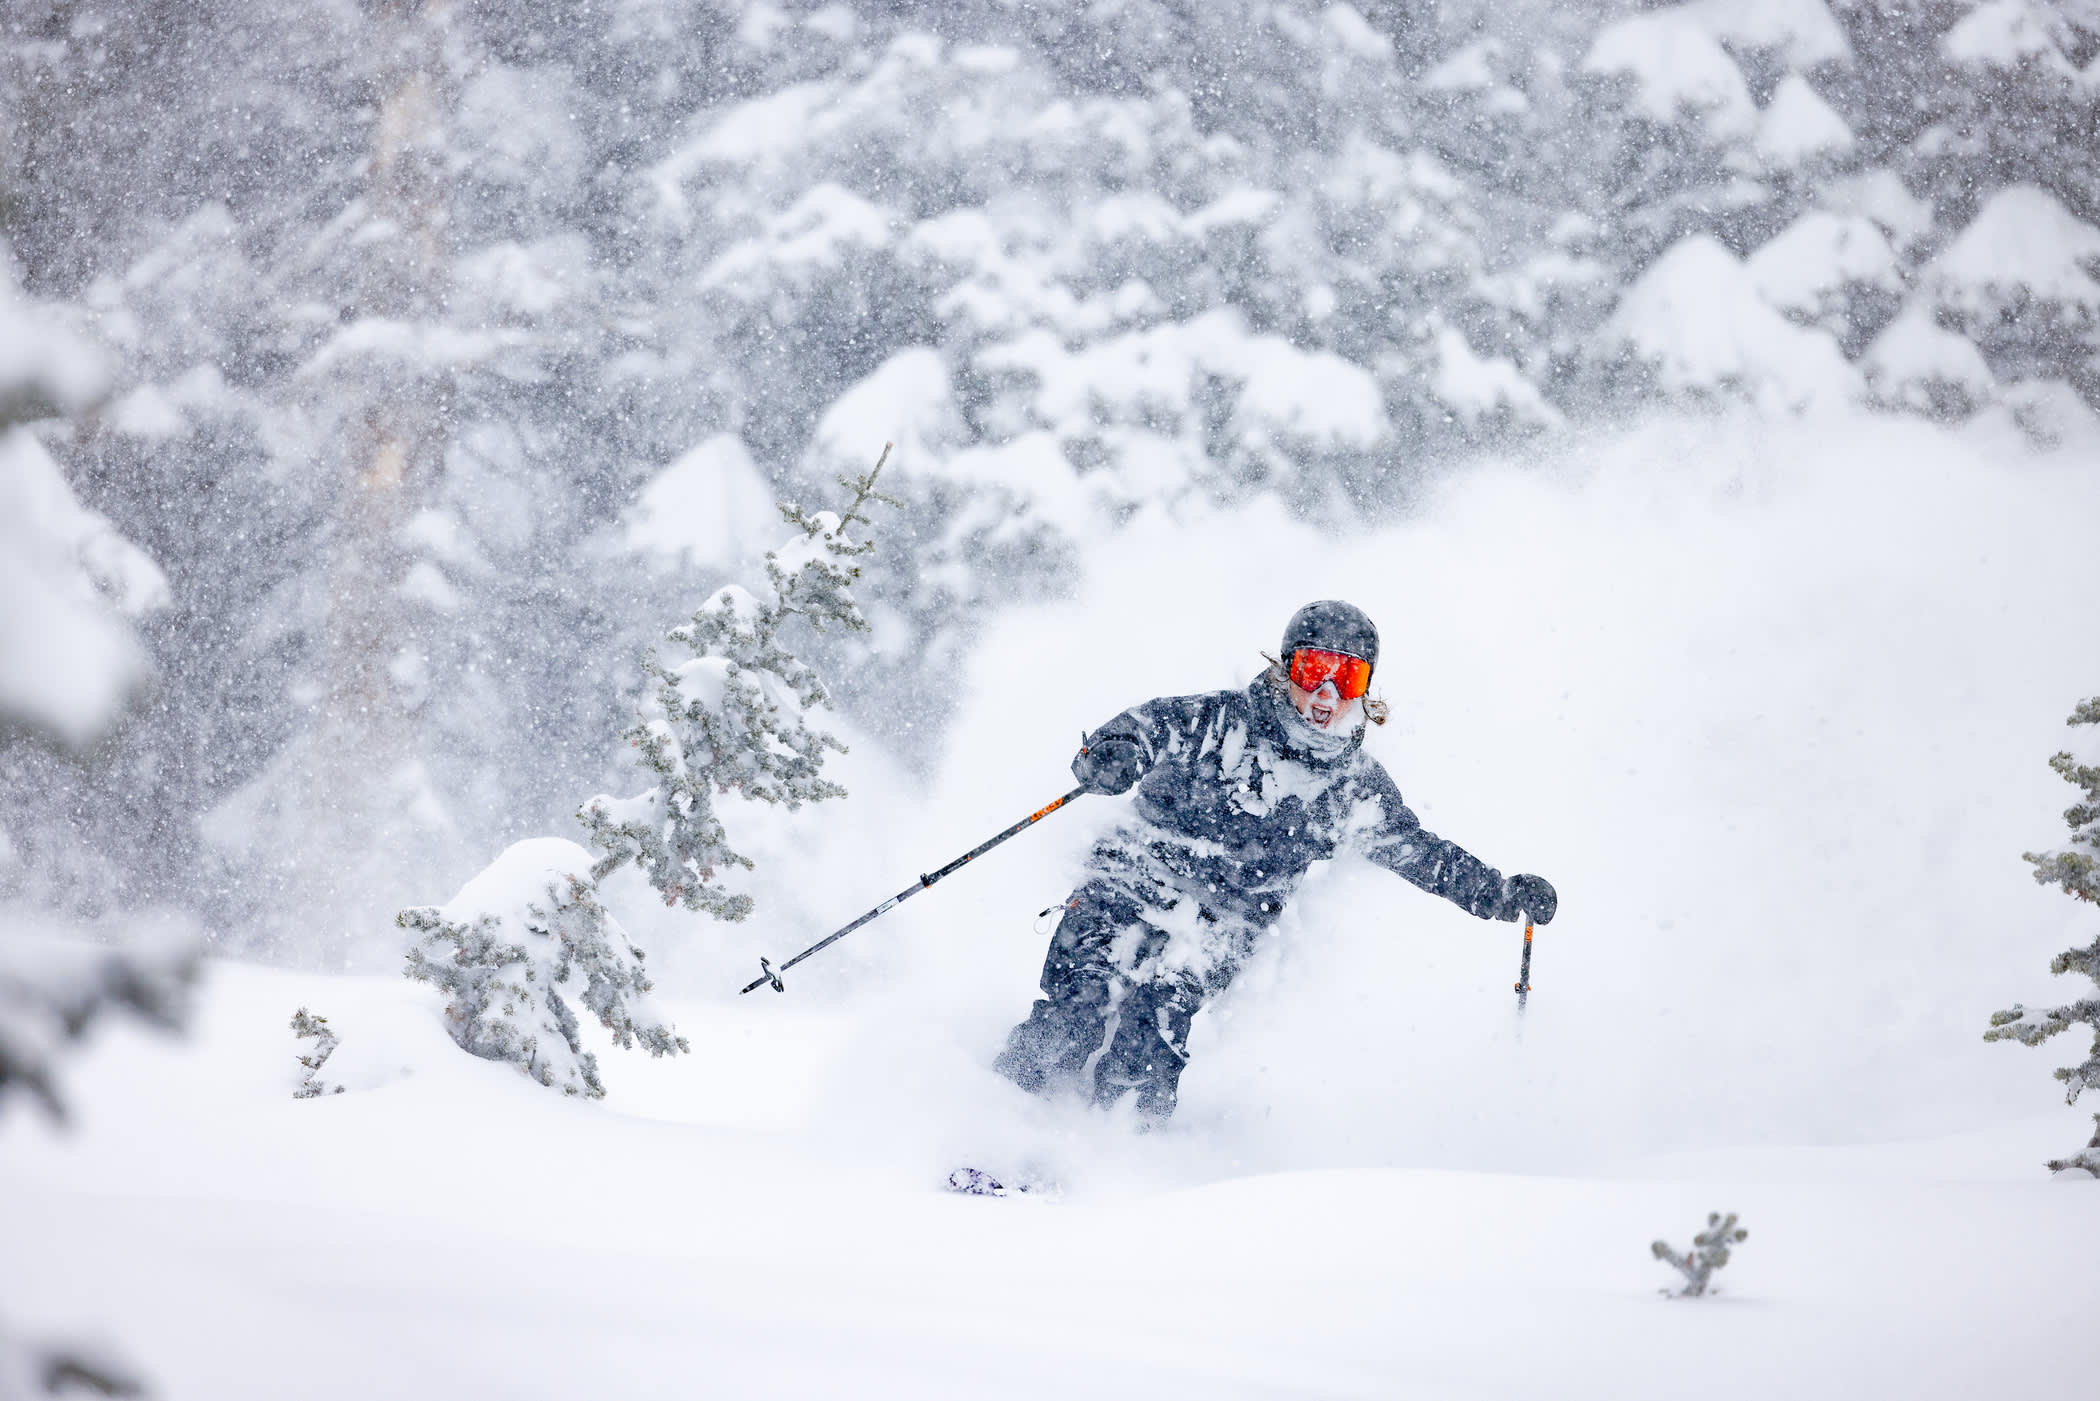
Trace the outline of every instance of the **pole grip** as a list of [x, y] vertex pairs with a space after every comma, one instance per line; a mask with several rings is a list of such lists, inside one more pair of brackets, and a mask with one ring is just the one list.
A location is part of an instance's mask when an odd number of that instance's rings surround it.
[[1524, 932], [1524, 937], [1519, 979], [1515, 986], [1521, 1007], [1531, 988], [1529, 973], [1532, 953], [1534, 925], [1532, 920], [1527, 917]]

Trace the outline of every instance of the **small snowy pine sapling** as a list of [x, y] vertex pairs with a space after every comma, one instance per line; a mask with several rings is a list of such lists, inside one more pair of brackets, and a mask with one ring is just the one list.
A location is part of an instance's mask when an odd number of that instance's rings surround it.
[[345, 1087], [340, 1084], [329, 1085], [321, 1080], [320, 1073], [323, 1065], [340, 1043], [339, 1038], [329, 1026], [325, 1017], [312, 1014], [302, 1006], [295, 1013], [289, 1025], [294, 1036], [302, 1040], [312, 1038], [317, 1042], [312, 1051], [297, 1058], [305, 1070], [301, 1083], [294, 1091], [294, 1098], [304, 1099], [343, 1093]]
[[750, 896], [730, 893], [716, 881], [719, 870], [753, 864], [731, 847], [713, 800], [730, 793], [795, 809], [803, 803], [844, 796], [845, 789], [821, 776], [827, 751], [845, 751], [836, 737], [809, 724], [811, 710], [831, 703], [816, 671], [789, 651], [782, 629], [797, 617], [821, 631], [828, 623], [863, 632], [868, 626], [851, 591], [873, 541], [851, 539], [851, 528], [870, 522], [864, 508], [877, 501], [896, 505], [874, 487], [891, 448], [887, 444], [873, 471], [841, 482], [852, 494], [844, 514], [807, 514], [795, 504], [780, 507], [800, 535], [766, 557], [767, 586], [755, 593], [733, 585], [720, 589], [665, 640], [686, 659], [670, 662], [655, 648], [643, 655], [645, 689], [639, 716], [623, 735], [657, 781], [634, 797], [593, 796], [578, 812], [600, 857], [590, 875], [599, 881], [631, 859], [666, 902], [735, 922], [751, 910]]
[[1747, 1230], [1737, 1227], [1737, 1214], [1709, 1213], [1706, 1230], [1693, 1238], [1694, 1250], [1680, 1255], [1663, 1240], [1653, 1241], [1650, 1252], [1658, 1259], [1668, 1262], [1684, 1276], [1685, 1286], [1674, 1293], [1676, 1297], [1700, 1297], [1708, 1290], [1712, 1273], [1729, 1263], [1731, 1246], [1747, 1239]]
[[432, 983], [447, 994], [446, 1021], [455, 1042], [475, 1056], [517, 1064], [531, 1079], [569, 1094], [599, 1099], [605, 1093], [594, 1054], [583, 1049], [571, 997], [610, 1031], [616, 1046], [641, 1046], [657, 1057], [691, 1049], [657, 1014], [647, 998], [652, 986], [643, 969], [643, 955], [598, 898], [595, 883], [586, 877], [591, 855], [572, 841], [542, 837], [513, 844], [445, 906], [408, 908], [396, 922], [416, 934], [405, 976]]
[[[2024, 859], [2035, 866], [2035, 879], [2042, 884], [2054, 883], [2076, 900], [2100, 903], [2100, 868], [2091, 852], [2100, 849], [2100, 766], [2078, 764], [2067, 751], [2051, 757], [2051, 769], [2081, 789], [2085, 799], [2065, 811], [2073, 846], [2088, 849], [2024, 855]], [[2100, 1087], [2100, 997], [2089, 997], [2044, 1011], [2032, 1011], [2019, 1004], [1992, 1015], [1985, 1041], [2012, 1040], [2034, 1047], [2077, 1024], [2094, 1028], [2094, 1043], [2081, 1066], [2057, 1068], [2053, 1076], [2066, 1084], [2066, 1103], [2076, 1104], [2082, 1090]], [[2082, 973], [2100, 985], [2100, 936], [2090, 946], [2063, 951], [2051, 963], [2052, 974]], [[2094, 1138], [2078, 1154], [2046, 1164], [2051, 1171], [2083, 1170], [2100, 1178], [2100, 1114], [2096, 1114]], [[2100, 724], [2100, 696], [2084, 701], [2067, 721], [2070, 725]]]

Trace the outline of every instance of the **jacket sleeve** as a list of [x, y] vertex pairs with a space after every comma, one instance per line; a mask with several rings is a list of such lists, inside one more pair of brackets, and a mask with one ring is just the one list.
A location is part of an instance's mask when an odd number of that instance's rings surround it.
[[1122, 739], [1135, 744], [1140, 756], [1140, 779], [1182, 743], [1201, 734], [1211, 696], [1199, 695], [1158, 698], [1124, 711], [1084, 737], [1082, 750], [1072, 761], [1072, 772], [1083, 783], [1092, 779], [1091, 755], [1105, 740]]
[[1501, 873], [1457, 845], [1423, 828], [1415, 814], [1405, 805], [1396, 786], [1380, 765], [1370, 763], [1358, 789], [1355, 828], [1357, 849], [1370, 860], [1394, 872], [1426, 892], [1443, 897], [1478, 918], [1513, 919], [1506, 895], [1507, 884]]

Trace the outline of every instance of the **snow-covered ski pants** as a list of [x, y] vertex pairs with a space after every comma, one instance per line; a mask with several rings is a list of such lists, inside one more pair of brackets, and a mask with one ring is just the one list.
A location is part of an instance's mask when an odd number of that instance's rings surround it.
[[1174, 1111], [1193, 1016], [1205, 999], [1202, 986], [1168, 977], [1150, 976], [1168, 936], [1143, 921], [1140, 903], [1100, 882], [1090, 882], [1073, 895], [1048, 949], [1040, 984], [1044, 997], [1035, 1002], [1027, 1019], [1014, 1028], [994, 1067], [1025, 1090], [1042, 1095], [1074, 1090], [1104, 1108], [1133, 1093], [1135, 1109], [1147, 1119], [1164, 1120]]

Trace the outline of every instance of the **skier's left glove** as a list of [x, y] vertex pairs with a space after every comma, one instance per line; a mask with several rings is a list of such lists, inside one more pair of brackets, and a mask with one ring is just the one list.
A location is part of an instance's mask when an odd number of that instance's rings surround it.
[[1080, 751], [1071, 764], [1073, 773], [1092, 794], [1108, 796], [1124, 793], [1136, 783], [1143, 770], [1143, 755], [1137, 743], [1129, 738], [1113, 736], [1097, 741]]
[[1506, 879], [1499, 918], [1514, 921], [1521, 911], [1538, 925], [1550, 924], [1557, 910], [1557, 895], [1553, 886], [1542, 877], [1531, 874], [1518, 874]]

